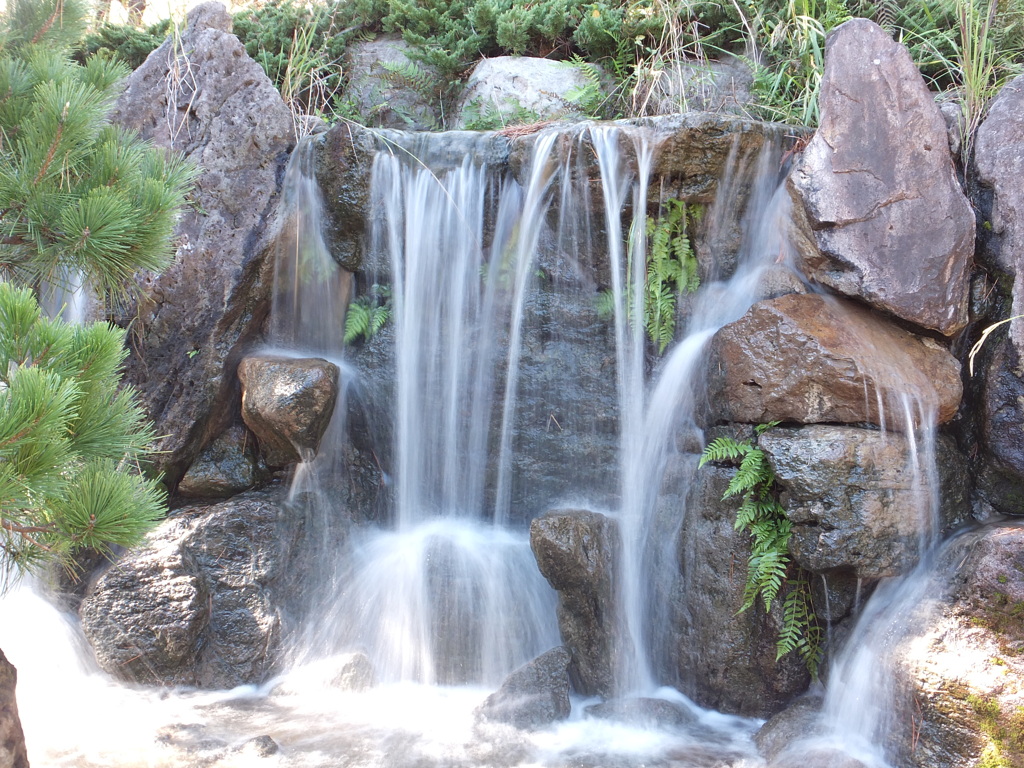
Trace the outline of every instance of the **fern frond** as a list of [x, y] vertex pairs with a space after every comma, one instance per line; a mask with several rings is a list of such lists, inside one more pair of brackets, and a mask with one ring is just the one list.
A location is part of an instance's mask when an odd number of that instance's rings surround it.
[[699, 467], [703, 467], [706, 463], [711, 462], [733, 461], [743, 456], [751, 450], [753, 445], [748, 441], [737, 441], [731, 438], [723, 436], [715, 439], [705, 448], [700, 459]]

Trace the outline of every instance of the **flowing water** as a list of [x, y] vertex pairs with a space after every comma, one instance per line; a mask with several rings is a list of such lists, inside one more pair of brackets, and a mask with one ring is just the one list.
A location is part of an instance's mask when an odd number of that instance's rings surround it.
[[[339, 404], [318, 456], [297, 468], [291, 496], [314, 531], [301, 622], [291, 629], [288, 672], [265, 685], [226, 692], [158, 692], [114, 685], [75, 654], [75, 626], [30, 589], [20, 589], [0, 603], [0, 645], [20, 670], [20, 702], [34, 766], [109, 766], [276, 765], [286, 766], [762, 765], [750, 738], [758, 722], [704, 710], [659, 682], [670, 650], [658, 614], [678, 578], [674, 547], [686, 510], [660, 515], [657, 495], [680, 434], [700, 447], [697, 413], [705, 345], [719, 327], [741, 316], [756, 301], [763, 270], [786, 259], [787, 195], [778, 191], [779, 149], [748, 157], [737, 150], [706, 225], [708, 243], [743, 217], [744, 244], [728, 281], [710, 280], [688, 303], [688, 329], [653, 367], [639, 322], [630, 322], [630, 308], [642, 306], [646, 220], [656, 145], [643, 128], [595, 126], [541, 132], [532, 142], [532, 157], [520, 179], [488, 163], [487, 138], [385, 135], [373, 166], [367, 259], [378, 272], [356, 287], [362, 296], [374, 285], [389, 285], [391, 321], [381, 337], [394, 347], [394, 382], [377, 393], [360, 376], [374, 342], [349, 355], [340, 342], [353, 282], [333, 261], [320, 234], [322, 206], [312, 172], [312, 143], [297, 148], [287, 179], [288, 222], [276, 274], [270, 348], [276, 354], [325, 357], [340, 365], [347, 398], [383, 399], [393, 410], [386, 523], [348, 527], [345, 499], [348, 400]], [[564, 505], [587, 505], [618, 519], [623, 542], [619, 588], [617, 681], [620, 694], [661, 697], [694, 717], [686, 728], [660, 728], [586, 718], [579, 700], [569, 720], [533, 734], [474, 722], [473, 711], [510, 670], [559, 643], [554, 594], [534, 565], [525, 523], [537, 513]], [[328, 683], [349, 651], [366, 652], [379, 684], [361, 694], [337, 690]], [[614, 351], [611, 361], [577, 350], [574, 333], [603, 327]], [[911, 464], [926, 489], [932, 460], [928, 440], [913, 441]], [[49, 665], [24, 630], [38, 626], [57, 642]], [[612, 318], [600, 319], [594, 305], [602, 282], [611, 287]], [[839, 665], [835, 690], [866, 675]], [[589, 387], [585, 398], [559, 397], [571, 385]], [[597, 165], [599, 189], [587, 181], [586, 165]], [[268, 736], [282, 749], [259, 758]], [[870, 742], [877, 725], [861, 727]], [[61, 708], [52, 707], [57, 684]]]

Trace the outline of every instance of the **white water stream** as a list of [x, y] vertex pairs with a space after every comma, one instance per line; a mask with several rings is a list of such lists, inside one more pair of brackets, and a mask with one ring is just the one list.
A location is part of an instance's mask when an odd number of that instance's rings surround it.
[[[374, 163], [369, 249], [391, 287], [396, 362], [392, 525], [358, 529], [341, 555], [330, 547], [346, 425], [340, 405], [317, 458], [297, 470], [294, 496], [306, 499], [308, 521], [323, 528], [303, 626], [294, 632], [288, 673], [264, 685], [227, 692], [159, 691], [117, 686], [83, 662], [75, 627], [31, 589], [19, 589], [0, 602], [0, 646], [20, 671], [19, 698], [33, 765], [39, 766], [467, 766], [597, 765], [762, 766], [750, 737], [758, 722], [702, 710], [674, 690], [657, 687], [668, 640], [660, 630], [659, 606], [676, 576], [674, 545], [686, 510], [670, 521], [657, 518], [657, 497], [677, 433], [699, 433], [694, 414], [705, 344], [721, 326], [738, 318], [754, 303], [763, 269], [785, 258], [786, 194], [777, 192], [778, 152], [735, 158], [732, 176], [722, 182], [708, 228], [723, 227], [736, 199], [747, 199], [744, 243], [734, 275], [726, 282], [709, 282], [692, 302], [688, 330], [649, 374], [641, 323], [630, 323], [626, 307], [642, 304], [649, 173], [658, 150], [643, 129], [592, 126], [567, 141], [553, 130], [536, 137], [528, 174], [521, 185], [469, 154], [455, 162], [435, 162], [428, 139], [409, 147], [396, 140], [382, 147]], [[598, 231], [604, 236], [613, 298], [619, 466], [605, 469], [617, 477], [617, 491], [599, 499], [620, 522], [623, 544], [617, 625], [625, 639], [617, 662], [620, 693], [664, 698], [697, 717], [690, 727], [659, 729], [585, 718], [578, 700], [570, 720], [530, 735], [505, 727], [474, 724], [473, 711], [513, 668], [559, 643], [554, 594], [538, 572], [515, 506], [517, 427], [530, 302], [545, 248], [564, 254], [594, 250]], [[339, 344], [350, 279], [335, 265], [320, 236], [320, 204], [307, 149], [297, 150], [287, 183], [295, 211], [275, 294], [271, 340], [278, 353], [325, 356], [343, 367], [343, 380], [357, 376]], [[361, 694], [338, 691], [328, 683], [340, 653], [364, 650], [374, 664], [379, 685]], [[601, 207], [590, 206], [590, 187], [575, 171], [586, 152], [593, 152], [600, 171]], [[932, 449], [921, 446], [911, 459], [927, 486]], [[594, 500], [588, 487], [565, 487], [549, 506], [571, 499]], [[259, 736], [280, 744], [279, 752], [261, 757]], [[834, 680], [860, 679], [864, 672], [839, 667]], [[753, 189], [740, 196], [730, 181]], [[55, 643], [40, 650], [40, 635]], [[836, 722], [852, 719], [836, 708]]]

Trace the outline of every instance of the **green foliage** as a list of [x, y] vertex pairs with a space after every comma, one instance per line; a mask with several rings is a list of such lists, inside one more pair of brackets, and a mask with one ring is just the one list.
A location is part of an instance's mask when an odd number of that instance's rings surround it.
[[[760, 599], [767, 613], [774, 603], [783, 593], [782, 626], [776, 648], [778, 658], [795, 651], [815, 677], [821, 657], [821, 632], [811, 602], [809, 584], [803, 572], [792, 564], [788, 554], [788, 544], [791, 534], [791, 524], [778, 500], [775, 476], [763, 451], [750, 440], [739, 441], [725, 436], [714, 439], [705, 449], [698, 465], [702, 467], [709, 462], [739, 464], [722, 498], [740, 496], [742, 500], [736, 516], [735, 529], [748, 531], [752, 538], [747, 577], [742, 604], [738, 612], [746, 611]], [[755, 436], [759, 436], [779, 422], [755, 427]], [[796, 576], [786, 577], [791, 569], [796, 570]]]
[[360, 296], [352, 301], [349, 306], [345, 321], [344, 344], [351, 344], [359, 340], [368, 341], [385, 325], [391, 315], [390, 289], [374, 283], [367, 294]]
[[648, 217], [647, 226], [649, 245], [644, 301], [644, 323], [649, 337], [658, 347], [658, 353], [662, 353], [674, 336], [676, 320], [676, 298], [681, 293], [693, 293], [700, 285], [698, 266], [688, 231], [700, 211], [680, 200], [668, 200], [660, 218]]
[[131, 25], [111, 24], [103, 24], [86, 35], [81, 49], [76, 52], [75, 57], [80, 63], [84, 63], [90, 56], [113, 58], [124, 63], [133, 70], [139, 67], [154, 49], [160, 46], [171, 31], [172, 25], [170, 19], [160, 21], [144, 29], [140, 29]]
[[534, 123], [541, 119], [538, 113], [523, 106], [515, 100], [511, 99], [505, 102], [503, 110], [493, 103], [479, 100], [473, 100], [466, 105], [464, 113], [464, 129], [469, 130], [489, 131], [497, 130], [516, 125], [526, 125]]
[[0, 106], [0, 278], [34, 286], [42, 280], [59, 281], [65, 267], [80, 269], [103, 292], [121, 292], [135, 269], [159, 270], [169, 262], [171, 231], [192, 177], [191, 167], [108, 123], [107, 116], [117, 95], [117, 85], [125, 73], [124, 66], [103, 58], [91, 58], [86, 65], [77, 65], [58, 50], [33, 45], [12, 56], [9, 51], [0, 52], [0, 92], [7, 94]]
[[98, 323], [86, 327], [42, 318], [31, 290], [0, 282], [0, 566], [0, 573], [33, 566], [44, 559], [54, 558], [66, 563], [76, 549], [134, 545], [164, 510], [164, 499], [158, 481], [145, 478], [139, 471], [153, 437], [130, 387], [119, 388], [119, 372], [126, 354], [123, 330]]

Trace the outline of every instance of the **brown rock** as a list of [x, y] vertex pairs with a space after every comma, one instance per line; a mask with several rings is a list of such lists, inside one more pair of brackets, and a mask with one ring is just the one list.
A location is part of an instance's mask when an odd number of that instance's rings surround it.
[[949, 151], [944, 118], [906, 50], [875, 23], [857, 18], [839, 26], [828, 36], [820, 98], [821, 124], [789, 179], [798, 221], [805, 229], [806, 241], [817, 245], [803, 253], [803, 269], [808, 276], [844, 294], [862, 297], [872, 304], [920, 326], [950, 335], [967, 325], [968, 267], [973, 255], [975, 216], [957, 181]]
[[242, 384], [242, 416], [247, 425], [258, 438], [263, 456], [269, 467], [279, 467], [291, 463], [311, 460], [316, 454], [321, 439], [333, 413], [338, 393], [339, 370], [336, 365], [320, 358], [294, 358], [249, 356], [241, 361], [237, 372]]
[[187, 28], [178, 39], [168, 39], [131, 75], [112, 118], [156, 144], [183, 152], [199, 168], [196, 190], [177, 227], [177, 248], [173, 264], [161, 275], [142, 273], [138, 279], [143, 297], [117, 321], [132, 328], [132, 354], [127, 363], [125, 380], [136, 387], [160, 438], [154, 460], [172, 489], [208, 439], [222, 430], [234, 408], [228, 403], [238, 396], [233, 372], [243, 347], [257, 334], [268, 310], [280, 184], [286, 159], [294, 142], [291, 116], [275, 87], [230, 30], [230, 17], [219, 3], [206, 3], [190, 11]]
[[614, 607], [613, 571], [620, 546], [619, 533], [616, 521], [603, 515], [585, 510], [555, 510], [533, 519], [530, 529], [530, 543], [541, 572], [558, 594], [558, 619], [561, 636], [572, 657], [569, 671], [575, 690], [586, 695], [610, 695], [614, 687], [617, 634]]
[[[891, 326], [852, 302], [815, 294], [801, 295], [793, 294], [757, 303], [743, 318], [722, 328], [710, 344], [709, 383], [714, 418], [724, 421], [759, 423], [774, 421], [862, 423], [868, 422], [900, 429], [905, 425], [903, 395], [909, 395], [925, 413], [934, 410], [940, 424], [955, 416], [962, 394], [959, 362], [940, 345]], [[920, 422], [920, 412], [914, 408], [913, 424]]]
[[5, 768], [29, 768], [29, 764], [15, 696], [17, 673], [0, 649], [0, 767]]
[[241, 425], [233, 425], [210, 444], [204, 448], [180, 482], [177, 491], [180, 496], [191, 498], [226, 498], [254, 487], [263, 477], [257, 461], [255, 437]]

